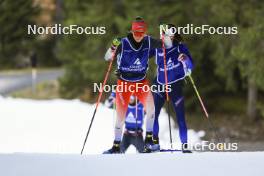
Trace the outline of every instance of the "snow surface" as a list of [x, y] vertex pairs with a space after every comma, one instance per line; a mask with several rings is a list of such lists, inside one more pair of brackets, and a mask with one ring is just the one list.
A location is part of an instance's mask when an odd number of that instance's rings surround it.
[[[1, 142], [0, 149], [0, 153], [11, 153], [15, 152], [34, 153], [58, 153], [79, 154], [81, 150], [83, 143], [95, 106], [78, 100], [64, 100], [60, 99], [50, 100], [38, 100], [20, 99], [9, 97], [5, 98], [0, 96], [0, 138]], [[115, 119], [115, 111], [106, 107], [102, 104], [100, 104], [83, 154], [100, 154], [112, 146], [113, 138], [113, 130]], [[169, 137], [168, 122], [167, 114], [162, 110], [160, 118], [160, 132], [161, 144], [168, 146]], [[196, 132], [193, 130], [188, 130], [189, 142], [201, 142], [200, 137], [204, 135], [204, 131]], [[180, 144], [178, 130], [174, 128], [173, 133], [173, 139], [176, 144], [175, 147]], [[130, 148], [128, 152], [131, 153], [135, 153], [135, 148]]]
[[[246, 152], [240, 153], [212, 152], [185, 154], [179, 152], [171, 153], [137, 154], [99, 155], [105, 150], [111, 147], [113, 140], [113, 131], [115, 112], [101, 104], [98, 111], [83, 155], [79, 155], [95, 105], [84, 103], [78, 100], [40, 100], [42, 101], [24, 99], [6, 98], [0, 96], [0, 154], [0, 176], [92, 176], [96, 175], [109, 176], [123, 175], [128, 176], [146, 175], [157, 176], [173, 175], [180, 176], [192, 176], [196, 175], [211, 176], [235, 175], [244, 176], [260, 176], [264, 175], [264, 152]], [[160, 117], [161, 139], [162, 144], [169, 141], [168, 128], [168, 121], [166, 113], [163, 110]], [[204, 135], [203, 131], [197, 132], [188, 130], [189, 142], [201, 142], [200, 137]], [[179, 144], [177, 128], [173, 132], [173, 138]], [[135, 148], [130, 148], [129, 153], [135, 153]]]
[[0, 174], [4, 176], [122, 176], [174, 176], [245, 176], [263, 176], [264, 172], [263, 165], [264, 152], [224, 153], [217, 153], [209, 152], [207, 153], [195, 153], [191, 154], [175, 153], [137, 154], [98, 155], [82, 155], [34, 154], [12, 154], [0, 155]]

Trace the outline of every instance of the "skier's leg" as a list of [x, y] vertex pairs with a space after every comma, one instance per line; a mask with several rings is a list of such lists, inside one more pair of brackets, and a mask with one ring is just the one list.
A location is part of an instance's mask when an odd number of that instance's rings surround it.
[[143, 84], [142, 88], [135, 92], [135, 94], [143, 105], [146, 111], [146, 128], [145, 147], [145, 152], [151, 152], [151, 147], [153, 144], [153, 131], [154, 117], [155, 109], [153, 97], [152, 93], [151, 93], [148, 81], [145, 80], [141, 82]]
[[182, 91], [183, 83], [184, 82], [180, 81], [173, 84], [172, 85], [172, 90], [170, 93], [170, 97], [173, 104], [174, 109], [176, 113], [177, 122], [179, 127], [179, 131], [180, 139], [182, 144], [187, 143], [187, 127], [185, 119], [185, 112], [184, 103], [184, 99]]
[[[116, 107], [117, 117], [115, 127], [115, 141], [121, 141], [123, 129], [123, 126], [125, 121], [125, 117], [127, 109], [129, 102], [130, 97], [132, 93], [127, 91], [123, 91], [126, 89], [121, 90], [117, 89], [116, 92]], [[118, 85], [123, 85], [122, 80], [118, 80], [117, 86]]]
[[[125, 117], [131, 93], [127, 92], [123, 92], [116, 90], [116, 109], [117, 115], [114, 132], [114, 137], [115, 135], [113, 146], [112, 148], [104, 152], [104, 154], [105, 154], [119, 153], [123, 151], [120, 149], [120, 145], [122, 137], [124, 123], [125, 121]], [[118, 81], [118, 86], [120, 83], [120, 81]]]
[[134, 142], [132, 142], [133, 144], [136, 148], [139, 153], [143, 153], [144, 149], [144, 141], [142, 133], [140, 134], [137, 135], [139, 136], [133, 137], [132, 141]]
[[[153, 142], [152, 151], [158, 151], [160, 150], [159, 139], [159, 118], [160, 112], [165, 102], [165, 99], [166, 97], [164, 92], [160, 92], [158, 89], [153, 92], [154, 101], [155, 109], [155, 117], [153, 129]], [[160, 86], [155, 80], [153, 84], [159, 86]]]
[[[155, 92], [152, 92], [154, 100], [155, 110], [155, 117], [153, 129], [153, 137], [154, 139], [158, 139], [159, 137], [159, 118], [160, 112], [165, 102], [165, 97], [166, 99], [164, 92], [160, 92], [157, 90], [159, 89], [155, 90]], [[160, 86], [157, 82], [156, 80], [152, 83], [155, 85]]]
[[142, 80], [142, 85], [146, 88], [139, 88], [138, 91], [135, 92], [135, 94], [138, 98], [139, 100], [143, 105], [145, 109], [146, 113], [146, 132], [153, 132], [154, 117], [155, 109], [154, 102], [152, 92], [151, 94], [150, 88], [148, 82], [149, 81], [144, 80], [143, 82]]
[[122, 140], [120, 147], [123, 154], [124, 153], [125, 153], [127, 149], [130, 145], [131, 144], [130, 135], [128, 134], [124, 134]]

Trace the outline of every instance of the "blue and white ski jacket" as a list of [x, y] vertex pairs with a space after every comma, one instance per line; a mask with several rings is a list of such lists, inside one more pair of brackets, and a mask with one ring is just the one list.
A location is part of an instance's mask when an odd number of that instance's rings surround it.
[[[138, 49], [133, 48], [133, 47], [127, 37], [121, 39], [122, 46], [121, 53], [120, 52], [117, 56], [117, 63], [118, 69], [121, 73], [121, 74], [120, 78], [126, 81], [129, 81], [134, 82], [143, 80], [146, 76], [146, 72], [148, 68], [148, 64], [150, 47], [150, 36], [145, 36], [142, 43], [141, 47]], [[132, 76], [127, 76], [129, 75], [134, 75]]]
[[[170, 48], [165, 50], [166, 54], [166, 67], [168, 79], [168, 84], [170, 84], [178, 81], [184, 79], [185, 75], [185, 72], [184, 67], [182, 62], [178, 61], [178, 58], [180, 54], [184, 54], [189, 57], [184, 61], [184, 62], [188, 69], [193, 69], [193, 65], [192, 58], [186, 46], [180, 43], [180, 44], [175, 45], [175, 44]], [[160, 48], [155, 50], [155, 54], [157, 67], [157, 82], [161, 84], [165, 84], [164, 62], [164, 55], [163, 50], [164, 49]]]

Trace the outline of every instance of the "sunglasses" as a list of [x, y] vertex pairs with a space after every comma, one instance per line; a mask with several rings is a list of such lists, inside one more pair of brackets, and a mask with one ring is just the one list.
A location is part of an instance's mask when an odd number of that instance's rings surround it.
[[141, 37], [145, 35], [145, 32], [141, 32], [135, 31], [132, 33], [137, 37]]

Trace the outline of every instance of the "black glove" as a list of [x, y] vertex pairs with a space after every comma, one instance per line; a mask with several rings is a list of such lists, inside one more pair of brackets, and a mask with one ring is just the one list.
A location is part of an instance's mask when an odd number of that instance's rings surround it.
[[118, 78], [120, 78], [121, 74], [121, 73], [117, 68], [114, 73], [117, 77]]

